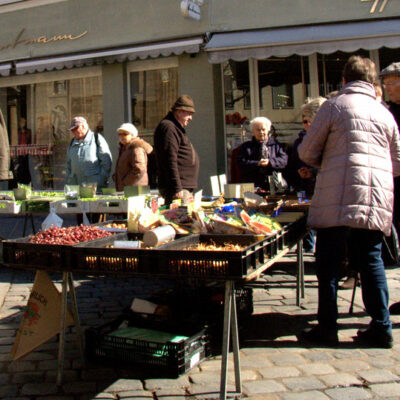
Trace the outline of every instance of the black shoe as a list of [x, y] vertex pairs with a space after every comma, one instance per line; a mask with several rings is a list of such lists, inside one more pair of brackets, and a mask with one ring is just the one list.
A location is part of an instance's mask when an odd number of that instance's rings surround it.
[[307, 342], [318, 344], [326, 346], [336, 346], [339, 344], [338, 335], [336, 331], [332, 331], [321, 327], [320, 325], [316, 325], [316, 326], [312, 328], [308, 328], [304, 330], [300, 333], [299, 338]]
[[394, 303], [389, 307], [389, 311], [391, 315], [400, 315], [400, 302], [396, 302], [398, 303]]
[[355, 341], [356, 341], [374, 348], [376, 347], [381, 348], [393, 348], [393, 338], [391, 334], [384, 332], [380, 332], [371, 328], [362, 330], [358, 330], [356, 338], [355, 336]]

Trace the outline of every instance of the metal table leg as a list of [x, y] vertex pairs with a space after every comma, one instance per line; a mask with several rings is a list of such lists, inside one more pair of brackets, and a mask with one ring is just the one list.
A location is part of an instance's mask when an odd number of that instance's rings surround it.
[[61, 299], [60, 322], [60, 334], [59, 338], [58, 359], [57, 386], [63, 384], [64, 360], [64, 356], [66, 325], [67, 301], [67, 290], [68, 276], [68, 272], [63, 272], [62, 287]]
[[65, 339], [67, 324], [66, 320], [67, 318], [67, 300], [68, 288], [71, 297], [72, 311], [75, 327], [76, 327], [81, 358], [84, 365], [84, 352], [83, 335], [80, 324], [78, 311], [76, 297], [75, 289], [71, 272], [63, 272], [61, 300], [60, 321], [60, 330], [58, 354], [58, 362], [57, 385], [61, 385], [63, 383], [64, 367], [65, 343]]
[[236, 300], [234, 283], [232, 283], [231, 300], [231, 323], [232, 341], [234, 361], [235, 380], [236, 392], [241, 394], [242, 390], [241, 375], [240, 368], [239, 339], [238, 328], [237, 315]]
[[236, 388], [237, 392], [241, 393], [241, 383], [240, 364], [239, 345], [236, 308], [235, 300], [234, 283], [233, 281], [227, 281], [225, 285], [224, 321], [223, 329], [222, 352], [221, 369], [220, 392], [220, 400], [226, 400], [227, 388], [227, 372], [229, 348], [230, 334], [232, 330], [233, 353], [234, 357], [235, 379]]
[[68, 281], [69, 291], [71, 299], [72, 311], [78, 342], [82, 364], [85, 365], [84, 350], [84, 339], [83, 332], [81, 328], [77, 304], [75, 288], [73, 281], [72, 273], [68, 271]]
[[303, 248], [303, 241], [304, 240], [300, 239], [297, 244], [297, 250], [296, 248], [297, 258], [297, 263], [296, 296], [296, 305], [299, 306], [301, 301], [300, 298], [304, 298], [305, 294], [304, 287], [304, 269]]

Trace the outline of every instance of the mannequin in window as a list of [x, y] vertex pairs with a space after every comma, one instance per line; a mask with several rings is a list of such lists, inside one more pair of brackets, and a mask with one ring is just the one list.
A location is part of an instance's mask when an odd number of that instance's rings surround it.
[[26, 127], [26, 119], [22, 116], [19, 121], [18, 136], [18, 144], [20, 145], [24, 145], [31, 144], [31, 130]]

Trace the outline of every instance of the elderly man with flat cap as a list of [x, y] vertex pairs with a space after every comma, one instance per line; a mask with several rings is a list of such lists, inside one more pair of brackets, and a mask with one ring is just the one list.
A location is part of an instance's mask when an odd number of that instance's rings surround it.
[[83, 183], [97, 183], [97, 188], [105, 187], [110, 176], [112, 161], [112, 156], [108, 144], [102, 135], [91, 131], [85, 118], [79, 116], [73, 118], [69, 130], [73, 133], [74, 137], [71, 141], [67, 151], [66, 164], [66, 184], [72, 184], [79, 185]]
[[[388, 106], [396, 121], [400, 130], [400, 62], [394, 62], [382, 70], [379, 75], [382, 81], [383, 86], [388, 97], [389, 97]], [[400, 177], [396, 177], [394, 180], [394, 198], [393, 221], [399, 235], [400, 231]], [[389, 308], [389, 310], [392, 315], [400, 315], [400, 302], [392, 304]]]
[[171, 110], [157, 126], [154, 133], [154, 149], [157, 161], [158, 179], [158, 183], [160, 194], [164, 197], [166, 205], [169, 205], [173, 199], [184, 199], [188, 192], [192, 192], [197, 188], [199, 167], [199, 159], [197, 154], [187, 135], [185, 128], [187, 127], [195, 111], [194, 103], [191, 97], [187, 95], [181, 95], [175, 102]]

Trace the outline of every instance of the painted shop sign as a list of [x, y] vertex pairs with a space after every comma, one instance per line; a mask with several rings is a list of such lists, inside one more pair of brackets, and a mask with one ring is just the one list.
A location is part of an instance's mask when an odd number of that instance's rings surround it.
[[[382, 13], [384, 10], [389, 0], [359, 0], [362, 2], [371, 2], [370, 14], [374, 14], [377, 10], [378, 13]], [[379, 9], [378, 7], [379, 5]]]
[[48, 37], [45, 35], [41, 35], [36, 37], [30, 38], [25, 38], [25, 28], [23, 28], [12, 42], [2, 45], [0, 43], [0, 51], [7, 49], [13, 49], [20, 45], [41, 44], [46, 44], [54, 42], [62, 41], [67, 40], [76, 40], [81, 38], [89, 32], [86, 30], [81, 33], [77, 35], [67, 34], [57, 34], [53, 36]]

